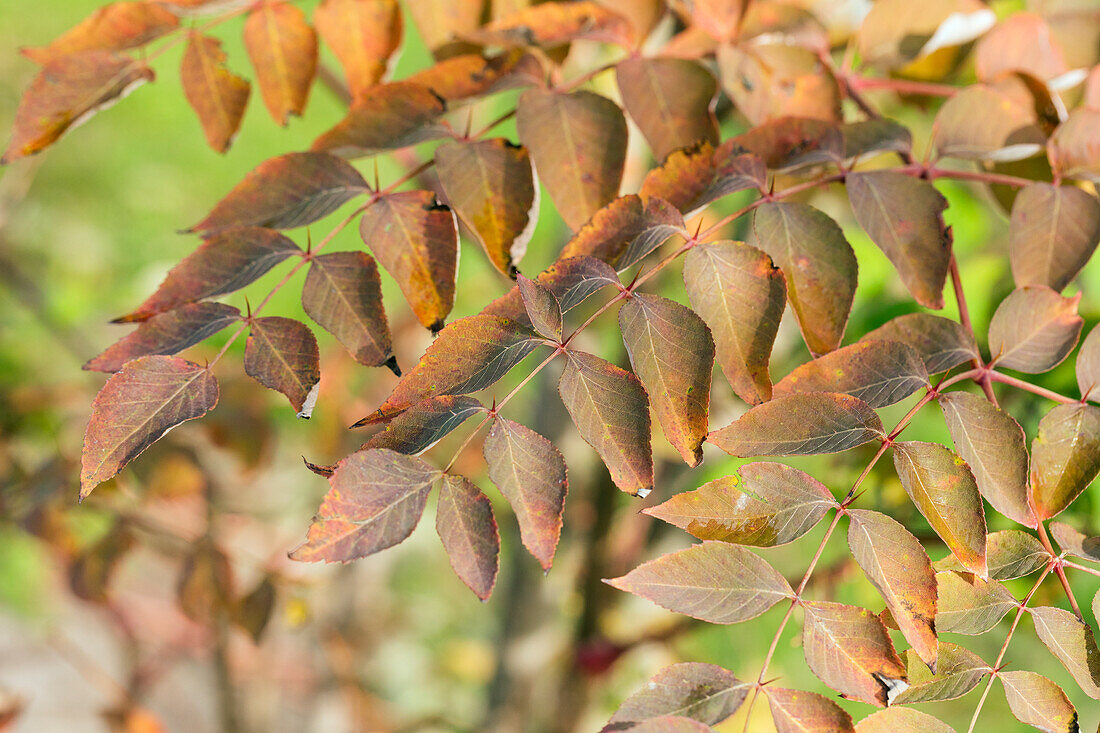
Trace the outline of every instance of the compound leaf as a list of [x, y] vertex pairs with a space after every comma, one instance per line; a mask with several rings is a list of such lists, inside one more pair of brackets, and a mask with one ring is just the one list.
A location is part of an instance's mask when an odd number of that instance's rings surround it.
[[353, 99], [363, 98], [384, 76], [389, 60], [401, 44], [403, 27], [400, 7], [397, 0], [324, 0], [314, 12], [314, 20], [318, 33], [336, 56], [344, 70]]
[[184, 94], [200, 121], [208, 144], [215, 151], [223, 153], [228, 150], [239, 129], [251, 92], [249, 81], [229, 71], [225, 63], [227, 59], [220, 40], [193, 31], [189, 35], [181, 66], [181, 77]]

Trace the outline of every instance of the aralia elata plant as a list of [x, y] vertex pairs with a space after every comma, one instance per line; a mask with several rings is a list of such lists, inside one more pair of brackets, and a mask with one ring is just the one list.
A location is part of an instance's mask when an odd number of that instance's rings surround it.
[[[818, 455], [878, 445], [856, 481], [841, 487], [779, 461], [757, 460], [691, 491], [637, 506], [702, 542], [648, 561], [608, 584], [715, 625], [747, 622], [779, 603], [786, 609], [759, 668], [732, 670], [693, 662], [667, 668], [617, 710], [607, 730], [702, 730], [764, 700], [779, 731], [949, 731], [948, 726], [909, 704], [954, 699], [979, 688], [969, 731], [996, 685], [1019, 721], [1047, 731], [1077, 731], [1076, 699], [1100, 696], [1100, 658], [1091, 621], [1074, 594], [1073, 573], [1100, 575], [1098, 543], [1057, 518], [1087, 489], [1100, 466], [1100, 331], [1083, 339], [1077, 296], [1063, 296], [1100, 240], [1100, 73], [1096, 49], [1067, 28], [1100, 28], [1096, 9], [997, 14], [977, 0], [878, 0], [858, 23], [812, 14], [808, 3], [660, 0], [518, 3], [504, 11], [476, 0], [322, 0], [310, 20], [298, 4], [281, 0], [115, 2], [28, 57], [43, 65], [22, 100], [4, 162], [39, 152], [80, 121], [154, 77], [155, 59], [183, 42], [182, 86], [212, 149], [224, 153], [240, 125], [252, 85], [230, 70], [214, 30], [239, 17], [263, 102], [277, 123], [303, 113], [318, 67], [318, 36], [340, 61], [344, 78], [324, 68], [319, 76], [350, 101], [347, 116], [305, 150], [264, 161], [190, 229], [203, 240], [134, 311], [118, 319], [138, 327], [86, 365], [111, 375], [94, 402], [84, 445], [81, 499], [175, 426], [208, 413], [218, 402], [217, 372], [234, 341], [245, 335], [244, 371], [310, 417], [321, 377], [317, 339], [308, 324], [268, 312], [272, 296], [306, 268], [303, 310], [366, 367], [389, 367], [399, 378], [388, 398], [355, 426], [378, 426], [360, 449], [332, 466], [306, 464], [332, 484], [293, 559], [348, 563], [407, 539], [435, 492], [436, 528], [456, 574], [483, 600], [493, 592], [500, 544], [491, 503], [478, 485], [452, 470], [460, 453], [481, 440], [486, 474], [514, 510], [524, 545], [547, 571], [554, 561], [567, 496], [567, 460], [549, 439], [509, 417], [509, 403], [540, 371], [559, 369], [558, 393], [579, 434], [599, 455], [615, 485], [642, 501], [655, 487], [651, 418], [688, 467], [699, 466], [705, 442], [737, 458]], [[1007, 256], [1016, 287], [996, 308], [987, 334], [974, 331], [939, 179], [954, 179], [991, 189], [1011, 219]], [[887, 257], [918, 308], [866, 333], [845, 333], [857, 286], [858, 261], [840, 226], [812, 202], [823, 189], [845, 190], [855, 220]], [[843, 543], [882, 599], [882, 612], [817, 598], [807, 587], [829, 542]], [[469, 317], [448, 320], [455, 298], [460, 227], [513, 288]], [[881, 710], [858, 721], [825, 694], [786, 688], [768, 673], [782, 633], [798, 614], [806, 664], [828, 689]], [[438, 335], [416, 364], [398, 366], [383, 305], [380, 268], [395, 280], [419, 322]], [[932, 533], [921, 539], [889, 515], [859, 506], [873, 469], [886, 457]], [[539, 213], [540, 185], [572, 234], [545, 272], [523, 272], [522, 260]], [[1023, 616], [1079, 685], [1072, 691], [1005, 659]], [[789, 581], [767, 562], [767, 548], [797, 541], [821, 522], [828, 526], [801, 576]], [[810, 358], [773, 383], [768, 362], [787, 306]], [[411, 23], [438, 60], [408, 78], [387, 81], [387, 68]], [[580, 333], [616, 316], [627, 358], [621, 366], [581, 348]], [[1029, 447], [1021, 424], [997, 404], [1000, 390], [1023, 390], [1046, 408]], [[656, 161], [635, 192], [622, 194], [630, 118]], [[408, 148], [419, 154], [408, 173], [383, 185], [353, 163]], [[727, 426], [708, 422], [715, 363], [745, 410]], [[521, 89], [516, 106], [480, 130], [462, 129], [470, 108], [507, 89]], [[934, 117], [927, 143], [878, 110], [895, 96]], [[245, 311], [217, 301], [289, 261], [286, 276]], [[1011, 614], [998, 656], [987, 659], [940, 635], [989, 633]], [[1061, 395], [1029, 379], [1073, 357], [1080, 392]], [[915, 415], [939, 407], [952, 443], [924, 442], [908, 428]], [[205, 365], [177, 355], [224, 329], [234, 329], [225, 347]], [[296, 242], [287, 235], [345, 207], [350, 212], [326, 235]], [[329, 252], [337, 233], [357, 225], [366, 249]], [[1062, 586], [1066, 608], [1030, 604], [1044, 582]], [[916, 396], [910, 410], [891, 427], [877, 411]], [[455, 453], [441, 456], [432, 446], [456, 430], [468, 435]], [[527, 371], [513, 389], [497, 395], [492, 386], [522, 363]], [[737, 192], [752, 192], [750, 203], [723, 215], [710, 213]], [[1031, 592], [1016, 598], [1002, 583], [1032, 577]], [[1019, 526], [989, 533], [989, 511]], [[657, 275], [674, 266], [683, 272], [682, 286]], [[940, 317], [948, 293], [959, 319]], [[496, 131], [514, 116], [516, 140]], [[746, 131], [724, 138], [720, 131], [740, 122]], [[408, 189], [433, 174], [435, 189]], [[748, 243], [726, 238], [738, 226]]]

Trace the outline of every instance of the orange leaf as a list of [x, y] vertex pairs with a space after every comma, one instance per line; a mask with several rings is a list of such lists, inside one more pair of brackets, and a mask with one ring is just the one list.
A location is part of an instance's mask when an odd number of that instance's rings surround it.
[[218, 39], [192, 32], [182, 60], [181, 76], [185, 96], [199, 118], [210, 147], [218, 152], [224, 152], [228, 149], [240, 126], [251, 91], [251, 83], [229, 71], [225, 64], [227, 58]]
[[178, 17], [159, 4], [150, 2], [125, 1], [112, 3], [98, 9], [89, 16], [46, 46], [21, 49], [24, 55], [39, 64], [46, 64], [63, 56], [95, 50], [117, 51], [145, 45], [175, 29], [179, 23]]
[[280, 317], [265, 317], [252, 320], [244, 357], [245, 372], [265, 386], [283, 393], [287, 397], [299, 418], [309, 419], [316, 400], [320, 377], [319, 352], [316, 340], [309, 328], [296, 320]]
[[264, 101], [273, 119], [281, 125], [286, 125], [290, 115], [301, 115], [305, 107], [316, 69], [318, 52], [316, 34], [308, 23], [302, 10], [281, 0], [265, 0], [262, 4], [251, 11], [244, 27], [245, 45], [256, 72], [256, 77]]
[[345, 71], [352, 96], [357, 99], [365, 97], [370, 89], [381, 80], [387, 69], [387, 64], [400, 45], [402, 37], [402, 17], [397, 0], [325, 0], [315, 9], [314, 20], [318, 33], [338, 58]]

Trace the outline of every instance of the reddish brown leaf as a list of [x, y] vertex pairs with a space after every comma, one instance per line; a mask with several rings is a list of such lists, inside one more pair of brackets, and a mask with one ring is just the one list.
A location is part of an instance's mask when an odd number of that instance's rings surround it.
[[180, 358], [168, 356], [144, 356], [129, 362], [105, 384], [94, 400], [83, 446], [80, 497], [84, 498], [99, 484], [113, 477], [128, 463], [172, 428], [185, 421], [203, 416], [218, 403], [218, 383], [206, 368]]
[[316, 340], [309, 328], [296, 320], [280, 317], [263, 317], [252, 320], [244, 357], [244, 366], [246, 373], [268, 388], [282, 392], [288, 399], [299, 418], [309, 419], [316, 401], [320, 377], [319, 352]]
[[143, 63], [113, 52], [90, 51], [82, 54], [60, 57], [46, 63], [25, 91], [16, 111], [11, 140], [0, 161], [0, 165], [37, 153], [55, 142], [69, 129], [82, 123], [95, 113], [112, 105], [141, 85], [154, 79], [154, 72]]
[[844, 393], [857, 397], [874, 408], [884, 407], [906, 398], [929, 383], [923, 361], [918, 353], [911, 347], [899, 342], [872, 340], [858, 342], [825, 355], [799, 366], [774, 386], [775, 397], [801, 393], [830, 391]]
[[756, 406], [728, 426], [709, 434], [708, 440], [726, 452], [739, 457], [771, 455], [808, 455], [839, 452], [884, 437], [882, 422], [872, 408], [863, 401], [849, 395], [818, 392], [780, 397]]
[[968, 572], [946, 572], [937, 572], [937, 604], [936, 627], [939, 632], [979, 635], [991, 629], [1012, 609], [1018, 607], [1017, 601], [1000, 582], [984, 580]]
[[1044, 134], [1035, 124], [1034, 111], [1008, 95], [989, 87], [976, 85], [964, 90], [944, 103], [935, 118], [934, 139], [937, 151], [943, 156], [998, 161], [1013, 161], [1029, 157], [1040, 150], [1045, 142]]
[[[829, 48], [829, 33], [822, 23], [809, 11], [800, 7], [773, 0], [766, 0], [759, 3], [747, 3], [741, 21], [738, 40], [742, 42], [752, 40], [757, 43], [779, 43], [806, 48], [817, 51], [823, 51]], [[831, 19], [828, 11], [818, 11], [824, 19]]]
[[369, 207], [360, 220], [360, 233], [363, 240], [388, 272], [394, 277], [421, 324], [436, 332], [440, 330], [453, 305], [458, 255], [457, 221], [452, 209], [438, 202], [431, 191], [406, 191], [383, 196]]
[[848, 542], [853, 556], [882, 597], [905, 638], [924, 662], [932, 668], [936, 668], [937, 642], [934, 620], [936, 608], [936, 579], [930, 560], [920, 543], [903, 525], [883, 514], [867, 510], [849, 509], [849, 520]]
[[1067, 357], [1077, 343], [1084, 322], [1076, 311], [1081, 295], [1064, 298], [1045, 286], [1027, 286], [1011, 292], [997, 308], [991, 320], [989, 332], [989, 345], [993, 363], [999, 366], [1029, 373], [1040, 373], [1051, 369]]
[[207, 217], [188, 231], [206, 232], [237, 226], [258, 226], [276, 229], [290, 229], [307, 225], [330, 214], [347, 201], [368, 191], [368, 186], [357, 171], [348, 163], [332, 155], [306, 152], [288, 154], [267, 160], [254, 169], [218, 203]]
[[740, 708], [751, 686], [737, 679], [732, 672], [716, 665], [699, 663], [678, 663], [664, 668], [653, 677], [647, 685], [627, 698], [619, 707], [604, 730], [626, 729], [631, 724], [663, 716], [678, 716], [697, 720], [708, 725], [716, 725], [734, 714]]
[[457, 320], [442, 330], [414, 368], [402, 377], [391, 394], [374, 414], [356, 424], [365, 425], [386, 421], [421, 401], [433, 396], [469, 394], [488, 387], [502, 377], [537, 347], [537, 335], [515, 319], [485, 314]]
[[385, 429], [372, 436], [361, 448], [386, 448], [402, 453], [412, 455], [424, 452], [472, 416], [486, 409], [477, 399], [466, 396], [443, 395], [426, 399], [398, 415], [386, 425]]
[[[1036, 538], [1022, 530], [1004, 530], [990, 533], [987, 537], [987, 563], [990, 580], [1010, 580], [1030, 574], [1046, 566], [1051, 556]], [[945, 570], [966, 571], [953, 555], [948, 555], [932, 564], [937, 571]], [[1052, 533], [1057, 535], [1053, 528], [1059, 523], [1052, 523]]]
[[698, 27], [717, 40], [731, 40], [736, 34], [743, 10], [743, 0], [671, 0], [668, 4], [674, 10], [688, 23]]
[[827, 121], [797, 117], [782, 117], [756, 126], [742, 134], [728, 140], [720, 147], [742, 152], [751, 152], [763, 160], [768, 168], [778, 171], [790, 171], [800, 168], [828, 163], [837, 163], [844, 160], [845, 141], [836, 125]]
[[1063, 551], [1071, 555], [1095, 562], [1100, 562], [1100, 537], [1089, 537], [1066, 524], [1059, 522], [1051, 522], [1050, 529], [1052, 535]]
[[202, 625], [212, 625], [231, 608], [233, 574], [227, 556], [209, 541], [201, 541], [186, 558], [177, 585], [178, 608], [189, 618]]
[[645, 201], [651, 198], [662, 198], [682, 212], [687, 213], [697, 208], [696, 202], [714, 179], [714, 148], [709, 142], [702, 142], [672, 152], [658, 165], [647, 172], [640, 188], [639, 195]]
[[762, 251], [737, 241], [700, 244], [692, 248], [685, 258], [683, 276], [691, 304], [710, 328], [716, 346], [719, 364], [737, 395], [751, 404], [758, 404], [772, 398], [772, 386], [768, 363], [786, 302], [786, 284], [782, 273]]
[[809, 50], [788, 45], [772, 43], [746, 46], [723, 45], [719, 48], [717, 56], [720, 80], [738, 110], [754, 125], [787, 116], [838, 122], [840, 118], [840, 91], [837, 81], [815, 53]]
[[316, 70], [318, 53], [317, 36], [301, 9], [282, 0], [265, 0], [250, 12], [244, 28], [245, 47], [252, 61], [262, 98], [272, 117], [278, 124], [286, 126], [290, 115], [300, 116], [304, 110]]
[[1019, 190], [1012, 208], [1010, 235], [1010, 251], [1013, 275], [1017, 286], [1042, 285], [1061, 292], [1081, 270], [1091, 257], [1100, 239], [1100, 203], [1095, 196], [1073, 186], [1059, 186], [1038, 182]]
[[422, 515], [431, 487], [442, 474], [419, 459], [383, 449], [358, 451], [341, 461], [330, 480], [331, 486], [310, 526], [306, 541], [290, 553], [291, 559], [310, 562], [346, 562], [364, 557], [400, 543], [410, 535]]
[[650, 198], [644, 202], [638, 195], [630, 194], [615, 199], [597, 211], [579, 230], [565, 246], [560, 255], [562, 259], [583, 256], [591, 256], [608, 263], [621, 271], [634, 264], [670, 237], [683, 229], [683, 217], [671, 205], [657, 198]]
[[195, 303], [155, 316], [121, 339], [105, 351], [85, 364], [84, 369], [105, 372], [116, 372], [132, 359], [147, 355], [172, 355], [200, 342], [241, 318], [238, 308], [218, 303]]
[[1072, 503], [1092, 482], [1100, 471], [1100, 407], [1077, 403], [1057, 405], [1040, 420], [1037, 435], [1032, 444], [1032, 462], [1029, 501], [1040, 521], [1056, 515]]
[[118, 51], [141, 46], [174, 30], [179, 25], [179, 18], [158, 3], [125, 1], [111, 3], [102, 7], [44, 47], [23, 48], [22, 53], [37, 63], [44, 65], [61, 57], [95, 50], [106, 51]]
[[512, 506], [518, 522], [523, 543], [546, 571], [551, 567], [561, 531], [564, 502], [568, 487], [567, 469], [561, 453], [546, 438], [518, 423], [498, 416], [484, 444], [483, 450], [490, 478]]
[[538, 197], [533, 168], [527, 150], [502, 138], [481, 141], [457, 142], [440, 146], [435, 153], [436, 170], [447, 199], [462, 221], [480, 241], [493, 265], [509, 277], [515, 277], [516, 266], [523, 256], [537, 219]]
[[769, 686], [763, 689], [768, 700], [774, 724], [778, 733], [853, 733], [852, 717], [831, 700], [817, 693]]
[[547, 2], [522, 8], [489, 23], [477, 31], [466, 34], [466, 38], [483, 45], [536, 45], [550, 48], [579, 39], [589, 39], [624, 45], [629, 43], [630, 30], [626, 19], [612, 11], [588, 0], [579, 0], [575, 2]]
[[790, 587], [782, 576], [759, 556], [741, 546], [720, 542], [704, 542], [681, 551], [667, 554], [637, 567], [625, 576], [603, 581], [616, 588], [645, 598], [669, 610], [712, 623], [729, 624], [748, 620], [761, 614], [779, 601], [792, 595]]
[[1055, 172], [1067, 178], [1079, 178], [1095, 182], [1100, 179], [1100, 132], [1100, 108], [1078, 108], [1056, 129], [1051, 137], [1048, 153]]
[[807, 663], [813, 673], [827, 685], [849, 698], [884, 708], [888, 700], [887, 683], [905, 679], [906, 672], [881, 621], [868, 610], [838, 603], [818, 602], [803, 602], [802, 607], [805, 612], [803, 635], [803, 649]]
[[1026, 526], [1035, 528], [1036, 520], [1029, 506], [1027, 497], [1028, 457], [1023, 430], [1011, 415], [996, 407], [983, 396], [959, 391], [940, 394], [939, 402], [957, 451], [971, 468], [979, 491], [1000, 513]]
[[980, 357], [973, 335], [957, 321], [925, 313], [915, 313], [897, 317], [863, 336], [862, 340], [896, 341], [909, 345], [920, 354], [930, 375], [945, 371], [966, 362]]
[[1053, 607], [1038, 607], [1029, 609], [1039, 638], [1070, 673], [1084, 692], [1094, 699], [1100, 699], [1100, 653], [1091, 628], [1069, 611]]
[[713, 370], [715, 348], [708, 327], [693, 311], [673, 301], [654, 295], [635, 293], [619, 310], [619, 323], [632, 367], [649, 395], [658, 420], [666, 437], [689, 466], [697, 466], [702, 460], [702, 444], [707, 436], [711, 374]]
[[324, 254], [313, 257], [302, 291], [302, 304], [305, 311], [312, 319], [335, 336], [360, 363], [370, 366], [386, 365], [399, 374], [391, 348], [391, 338], [382, 300], [381, 281], [375, 261], [363, 251]]
[[931, 715], [920, 711], [908, 708], [890, 708], [878, 712], [859, 721], [855, 728], [855, 733], [955, 733], [954, 729]]
[[172, 268], [156, 291], [134, 312], [116, 319], [116, 322], [130, 322], [146, 320], [157, 314], [172, 310], [186, 304], [236, 291], [254, 281], [280, 262], [293, 255], [300, 255], [301, 251], [293, 241], [274, 231], [257, 227], [235, 227], [216, 233], [208, 238], [193, 252]]
[[622, 179], [627, 139], [627, 127], [622, 111], [611, 100], [589, 91], [561, 93], [532, 88], [521, 96], [517, 108], [517, 122], [520, 139], [530, 152], [540, 179], [567, 225], [576, 231], [600, 209], [617, 196]]
[[647, 508], [644, 512], [683, 529], [700, 539], [767, 547], [782, 545], [794, 541], [812, 529], [835, 503], [830, 491], [814, 478], [799, 470], [779, 463], [755, 462], [741, 467], [737, 473], [708, 482], [697, 490], [678, 494], [658, 506]]
[[511, 75], [522, 68], [520, 62], [527, 57], [520, 49], [513, 49], [491, 56], [484, 56], [480, 54], [464, 54], [441, 60], [432, 65], [409, 76], [404, 80], [429, 89], [448, 104], [459, 101], [488, 94], [525, 83], [523, 79], [512, 79]]
[[460, 476], [445, 474], [442, 481], [436, 516], [436, 528], [456, 575], [483, 601], [491, 595], [498, 571], [499, 535], [489, 499], [470, 481]]
[[219, 39], [191, 31], [181, 66], [181, 76], [184, 93], [190, 105], [200, 119], [208, 145], [216, 151], [223, 153], [229, 148], [238, 131], [250, 96], [251, 86], [247, 80], [232, 73], [225, 65], [227, 58]]
[[951, 238], [941, 215], [947, 206], [947, 200], [927, 181], [891, 171], [852, 172], [845, 180], [855, 218], [894, 265], [903, 282], [920, 304], [933, 309], [940, 309], [944, 306], [943, 293], [950, 257]]
[[947, 700], [961, 697], [978, 685], [985, 676], [991, 672], [991, 668], [977, 655], [961, 646], [940, 641], [934, 675], [929, 669], [926, 663], [910, 649], [905, 652], [907, 664], [909, 686], [894, 697], [892, 703], [896, 705]]
[[1089, 399], [1095, 402], [1100, 401], [1100, 347], [1100, 328], [1093, 327], [1088, 336], [1084, 341], [1076, 358], [1075, 371], [1082, 399]]
[[563, 330], [562, 319], [562, 310], [556, 298], [549, 288], [520, 274], [517, 284], [526, 312], [536, 332], [548, 338], [554, 339], [560, 342]]
[[445, 110], [445, 101], [429, 88], [413, 82], [395, 82], [374, 86], [369, 95], [352, 103], [346, 118], [313, 141], [312, 150], [351, 156], [371, 155], [383, 151], [398, 149], [421, 142], [447, 136], [447, 129], [435, 123]]
[[717, 144], [718, 139], [717, 123], [711, 108], [717, 93], [717, 83], [710, 71], [696, 61], [672, 58], [648, 58], [637, 56], [620, 62], [616, 67], [616, 78], [625, 108], [645, 136], [657, 160], [663, 160], [674, 151], [700, 141]]
[[805, 204], [776, 202], [764, 204], [757, 209], [754, 220], [754, 229], [760, 247], [770, 255], [786, 276], [788, 296], [805, 340], [812, 354], [822, 354], [831, 351], [839, 345], [847, 322], [855, 292], [857, 273], [856, 259], [839, 226], [825, 214]]
[[387, 69], [388, 62], [401, 44], [403, 27], [400, 8], [396, 0], [324, 0], [314, 12], [314, 22], [320, 36], [334, 53], [344, 69], [353, 99], [360, 99], [367, 96], [371, 88], [381, 80]]
[[633, 374], [590, 354], [577, 351], [568, 351], [566, 364], [558, 385], [559, 394], [582, 438], [594, 448], [607, 467], [615, 484], [629, 494], [645, 497], [653, 488], [653, 466], [650, 439], [649, 401], [641, 382]]
[[840, 124], [839, 130], [844, 142], [844, 159], [849, 160], [878, 153], [894, 152], [901, 153], [912, 153], [912, 137], [909, 129], [894, 121], [884, 118], [878, 118]]
[[904, 487], [918, 509], [963, 565], [983, 578], [987, 577], [986, 548], [986, 524], [983, 505], [972, 472], [964, 460], [939, 444], [920, 442], [897, 442], [893, 445], [895, 467]]
[[1003, 683], [1008, 703], [1013, 715], [1022, 722], [1050, 733], [1079, 733], [1079, 728], [1077, 712], [1061, 688], [1047, 678], [1029, 671], [1008, 671], [999, 673], [998, 677]]
[[1003, 20], [976, 44], [974, 58], [978, 78], [984, 81], [992, 81], [1004, 72], [1023, 71], [1042, 81], [1048, 81], [1066, 72], [1068, 68], [1063, 52], [1053, 35], [1049, 26], [1040, 15], [1024, 12], [1011, 15]]
[[[613, 268], [601, 260], [588, 256], [579, 256], [560, 259], [536, 277], [536, 282], [547, 287], [556, 298], [563, 314], [576, 307], [593, 294], [608, 285], [613, 284], [622, 287], [618, 277]], [[520, 321], [527, 326], [531, 325], [517, 284], [506, 294], [491, 303], [483, 309], [482, 314], [509, 317]]]

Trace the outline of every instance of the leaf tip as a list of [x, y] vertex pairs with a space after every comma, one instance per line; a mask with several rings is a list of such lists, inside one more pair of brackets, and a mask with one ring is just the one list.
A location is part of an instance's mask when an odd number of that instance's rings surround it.
[[[385, 361], [383, 364], [385, 366], [399, 378], [403, 375], [398, 364], [396, 356], [391, 354]], [[358, 426], [358, 423], [352, 426], [353, 427]]]

